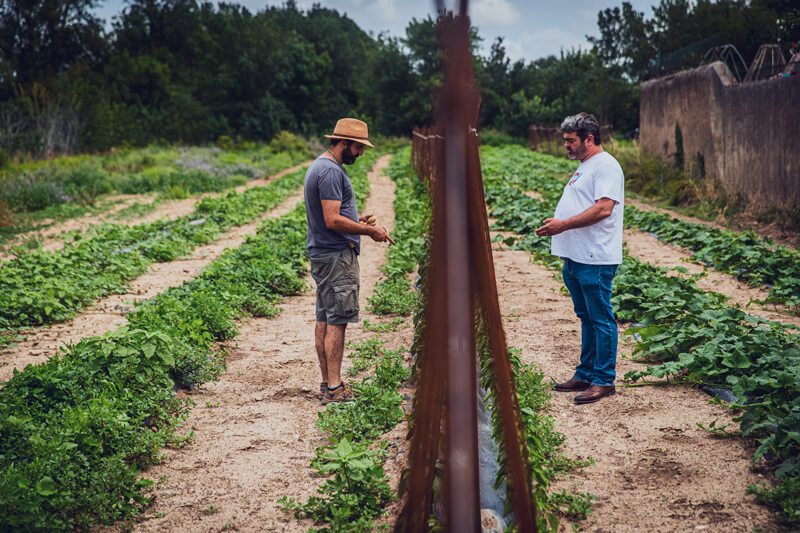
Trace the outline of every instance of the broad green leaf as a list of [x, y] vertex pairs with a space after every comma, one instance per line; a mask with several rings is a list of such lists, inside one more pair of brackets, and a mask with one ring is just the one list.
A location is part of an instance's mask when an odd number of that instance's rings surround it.
[[45, 476], [38, 480], [36, 484], [36, 489], [37, 493], [43, 496], [49, 496], [55, 494], [57, 491], [57, 487], [55, 481], [51, 477]]

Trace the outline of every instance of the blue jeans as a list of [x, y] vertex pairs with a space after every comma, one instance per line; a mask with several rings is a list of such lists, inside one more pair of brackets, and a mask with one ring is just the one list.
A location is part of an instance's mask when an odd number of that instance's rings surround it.
[[582, 338], [580, 360], [580, 364], [576, 367], [575, 378], [593, 385], [606, 386], [614, 385], [618, 337], [618, 329], [611, 305], [612, 281], [619, 265], [588, 265], [565, 259], [562, 271], [565, 284], [572, 298], [576, 315], [580, 318]]

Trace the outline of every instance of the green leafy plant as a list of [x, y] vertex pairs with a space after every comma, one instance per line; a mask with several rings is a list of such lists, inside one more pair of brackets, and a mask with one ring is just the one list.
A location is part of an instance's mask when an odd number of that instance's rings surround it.
[[148, 464], [159, 460], [161, 447], [178, 446], [194, 436], [191, 431], [181, 434], [180, 428], [194, 402], [175, 396], [175, 385], [191, 388], [216, 378], [225, 368], [224, 353], [216, 343], [237, 334], [236, 320], [255, 308], [275, 304], [279, 298], [304, 287], [300, 275], [305, 273], [305, 213], [302, 205], [282, 218], [266, 220], [255, 235], [238, 248], [226, 252], [195, 279], [141, 304], [128, 317], [128, 326], [99, 337], [85, 338], [45, 363], [16, 372], [0, 393], [0, 530], [74, 531], [129, 518], [142, 511], [149, 502], [143, 491], [153, 483], [140, 475]]
[[720, 437], [726, 437], [737, 436], [738, 433], [728, 431], [729, 424], [717, 424], [718, 419], [716, 419], [711, 421], [708, 425], [705, 425], [700, 422], [695, 423], [701, 429], [715, 436]]
[[364, 319], [362, 323], [362, 328], [368, 331], [384, 333], [396, 331], [404, 322], [404, 317], [396, 317], [388, 322], [376, 323], [371, 323], [369, 319]]
[[318, 448], [312, 465], [320, 474], [333, 477], [324, 482], [318, 490], [319, 496], [312, 496], [306, 503], [299, 503], [294, 498], [282, 497], [279, 501], [285, 511], [294, 512], [296, 517], [307, 517], [319, 522], [325, 522], [331, 524], [318, 530], [322, 533], [331, 532], [368, 532], [374, 530], [374, 520], [382, 514], [385, 507], [392, 499], [392, 493], [382, 466], [386, 455], [385, 450], [370, 451], [368, 442], [359, 443], [343, 438], [332, 446]]
[[0, 265], [0, 290], [5, 296], [0, 304], [0, 332], [60, 321], [73, 316], [75, 312], [96, 298], [125, 289], [126, 282], [141, 274], [153, 262], [168, 261], [187, 253], [197, 245], [213, 241], [226, 229], [247, 222], [277, 204], [302, 184], [303, 170], [287, 175], [265, 187], [253, 188], [241, 194], [233, 192], [223, 197], [203, 199], [198, 205], [196, 213], [170, 221], [158, 221], [131, 227], [109, 224], [94, 227], [86, 234], [74, 233], [61, 251], [53, 252], [32, 250]]
[[381, 347], [386, 342], [381, 340], [379, 336], [373, 336], [360, 343], [347, 343], [352, 350], [349, 354], [353, 361], [353, 366], [348, 371], [349, 376], [355, 376], [360, 373], [369, 368], [373, 365], [378, 357], [384, 353]]

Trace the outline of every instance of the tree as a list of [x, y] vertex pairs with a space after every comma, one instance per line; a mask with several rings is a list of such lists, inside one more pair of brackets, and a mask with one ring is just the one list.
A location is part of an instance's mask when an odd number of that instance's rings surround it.
[[598, 28], [601, 34], [599, 38], [587, 35], [587, 40], [592, 43], [599, 58], [607, 67], [622, 73], [629, 79], [635, 83], [646, 79], [650, 63], [657, 53], [652, 41], [654, 30], [654, 22], [645, 20], [644, 13], [635, 11], [629, 2], [623, 2], [622, 9], [618, 7], [608, 8], [598, 13]]
[[98, 0], [3, 0], [0, 4], [0, 99], [9, 98], [13, 92], [12, 85], [28, 86], [35, 82], [50, 86], [53, 79], [77, 63], [82, 62], [94, 65], [102, 63], [107, 49], [102, 23], [90, 12], [97, 6]]

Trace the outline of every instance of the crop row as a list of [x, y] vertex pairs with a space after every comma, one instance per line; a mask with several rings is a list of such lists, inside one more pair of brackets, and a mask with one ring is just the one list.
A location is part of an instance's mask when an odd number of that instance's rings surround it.
[[[783, 246], [775, 245], [770, 239], [761, 237], [750, 231], [740, 233], [679, 220], [669, 215], [639, 210], [631, 206], [625, 206], [625, 225], [652, 233], [663, 241], [679, 245], [693, 251], [695, 260], [717, 270], [731, 274], [751, 285], [758, 286], [764, 285], [770, 289], [766, 302], [783, 303], [792, 308], [800, 307], [800, 253]], [[574, 162], [528, 151], [518, 146], [507, 146], [502, 148], [484, 147], [484, 169], [497, 179], [503, 178], [520, 190], [534, 190], [541, 194], [542, 199], [551, 211], [543, 210], [550, 217], [564, 187], [564, 176], [575, 169]]]
[[783, 246], [776, 246], [769, 238], [762, 238], [751, 231], [741, 233], [678, 220], [666, 214], [639, 210], [631, 206], [625, 206], [625, 223], [656, 235], [661, 240], [681, 246], [694, 252], [694, 260], [710, 266], [715, 269], [732, 275], [754, 286], [766, 285], [769, 289], [768, 302], [782, 303], [794, 309], [800, 308], [800, 253]]
[[[405, 348], [388, 350], [378, 334], [361, 343], [350, 346], [353, 364], [348, 374], [353, 375], [369, 370], [369, 374], [352, 386], [359, 396], [354, 402], [343, 404], [330, 404], [319, 415], [317, 426], [328, 435], [330, 443], [317, 449], [312, 465], [319, 473], [330, 476], [318, 489], [319, 494], [302, 503], [286, 496], [280, 500], [283, 508], [299, 517], [307, 517], [325, 525], [318, 531], [371, 531], [375, 529], [375, 520], [383, 514], [386, 504], [395, 498], [383, 468], [388, 452], [387, 442], [373, 442], [403, 420], [402, 396], [396, 391], [408, 377], [408, 369], [404, 364]], [[421, 303], [412, 287], [407, 274], [415, 269], [422, 253], [421, 237], [427, 210], [423, 187], [407, 173], [398, 173], [398, 169], [407, 169], [408, 149], [402, 149], [393, 157], [388, 172], [397, 185], [394, 202], [395, 224], [393, 235], [398, 244], [387, 249], [387, 260], [380, 269], [386, 277], [378, 283], [369, 303], [376, 314], [407, 316]], [[391, 330], [401, 325], [401, 319], [384, 324], [369, 325], [366, 321], [363, 327], [377, 331]]]
[[[360, 343], [348, 345], [353, 364], [348, 373], [352, 376], [368, 371], [367, 375], [351, 385], [358, 396], [355, 401], [341, 404], [329, 404], [318, 416], [317, 426], [327, 435], [329, 443], [317, 448], [311, 464], [316, 471], [327, 478], [318, 489], [318, 494], [301, 503], [292, 497], [284, 496], [279, 501], [283, 509], [299, 517], [310, 518], [323, 527], [316, 531], [371, 531], [375, 529], [375, 521], [384, 514], [386, 505], [395, 498], [383, 466], [388, 456], [388, 445], [384, 440], [376, 445], [375, 441], [403, 420], [402, 397], [396, 390], [408, 377], [408, 370], [404, 363], [405, 348], [391, 350], [384, 347], [385, 342], [377, 334]], [[396, 253], [397, 247], [408, 246], [402, 242], [408, 231], [407, 226], [414, 223], [414, 218], [403, 219], [396, 216], [395, 237], [399, 245], [389, 248], [383, 270], [405, 269], [406, 255]], [[408, 282], [405, 287], [397, 284], [385, 288], [370, 301], [376, 310], [388, 307], [388, 302], [408, 299]], [[353, 174], [354, 189], [360, 211], [368, 190], [368, 183]], [[409, 194], [397, 194], [395, 200], [396, 213], [409, 213], [408, 201], [414, 201]], [[399, 327], [402, 321], [397, 320], [384, 324], [370, 325], [365, 319], [364, 328], [375, 331], [389, 331]]]
[[[731, 407], [744, 409], [740, 418], [742, 435], [756, 438], [759, 444], [753, 461], [769, 456], [780, 481], [775, 488], [750, 487], [762, 500], [779, 506], [786, 520], [795, 525], [800, 524], [800, 381], [800, 343], [790, 327], [756, 318], [727, 305], [725, 296], [698, 289], [694, 279], [669, 276], [666, 269], [654, 267], [626, 255], [615, 279], [612, 303], [618, 319], [638, 323], [631, 331], [639, 334], [635, 355], [643, 360], [660, 363], [641, 371], [627, 373], [625, 378], [634, 380], [649, 376], [662, 377], [671, 376], [697, 383], [730, 387], [737, 399]], [[549, 255], [549, 239], [538, 237], [533, 231], [545, 217], [552, 216], [554, 205], [545, 191], [543, 202], [523, 194], [519, 189], [527, 190], [530, 183], [539, 180], [549, 183], [556, 164], [537, 154], [531, 154], [517, 172], [496, 159], [504, 155], [503, 151], [485, 151], [487, 200], [500, 227], [518, 233], [515, 246], [529, 251], [552, 268], [560, 266], [560, 259]], [[491, 169], [504, 168], [501, 174]]]
[[393, 237], [397, 243], [387, 249], [387, 261], [380, 269], [384, 276], [377, 284], [373, 296], [368, 300], [376, 314], [391, 314], [408, 315], [418, 306], [418, 292], [411, 287], [409, 276], [416, 268], [425, 251], [424, 244], [430, 210], [429, 201], [425, 184], [409, 171], [410, 146], [398, 151], [393, 158], [387, 172], [396, 184], [395, 197], [395, 226]]
[[233, 191], [224, 196], [215, 198], [207, 197], [199, 202], [194, 213], [171, 221], [161, 220], [131, 227], [117, 224], [104, 224], [92, 227], [84, 234], [74, 234], [61, 250], [50, 252], [42, 250], [30, 251], [0, 265], [0, 341], [3, 333], [27, 326], [34, 326], [65, 320], [93, 300], [125, 289], [127, 282], [143, 273], [151, 263], [169, 261], [188, 253], [196, 246], [214, 241], [228, 228], [246, 223], [276, 205], [302, 185], [303, 170], [286, 175], [263, 187], [255, 187], [240, 193]]
[[[216, 344], [238, 334], [237, 319], [249, 314], [271, 316], [279, 299], [304, 287], [300, 277], [306, 270], [304, 209], [302, 205], [279, 219], [269, 219], [239, 248], [228, 251], [204, 269], [199, 277], [140, 304], [128, 318], [129, 325], [101, 336], [84, 339], [42, 364], [16, 373], [0, 392], [0, 530], [69, 531], [128, 518], [148, 505], [142, 490], [153, 483], [141, 477], [142, 467], [159, 460], [161, 447], [179, 445], [193, 434], [179, 435], [179, 428], [191, 408], [192, 400], [176, 398], [175, 385], [189, 388], [217, 378], [224, 368], [224, 353]], [[367, 158], [360, 166], [360, 191], [365, 189], [364, 167], [374, 158]]]

